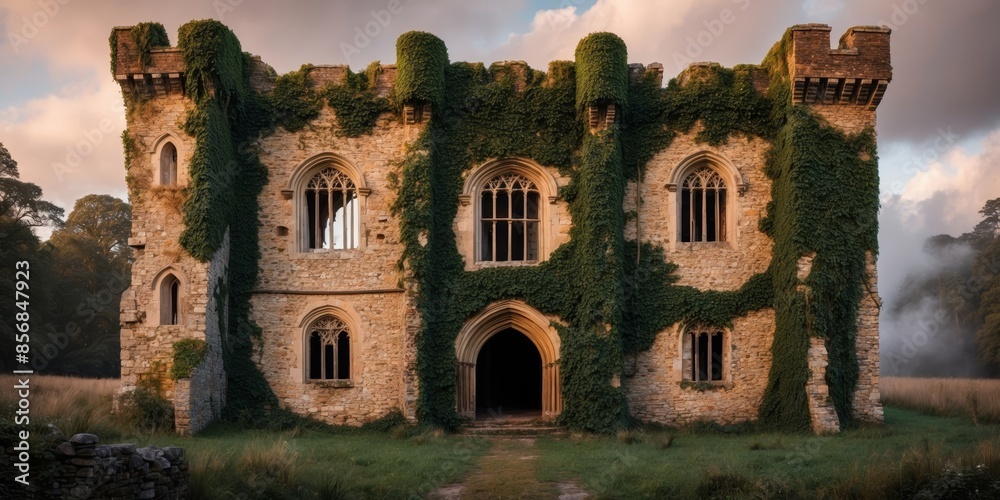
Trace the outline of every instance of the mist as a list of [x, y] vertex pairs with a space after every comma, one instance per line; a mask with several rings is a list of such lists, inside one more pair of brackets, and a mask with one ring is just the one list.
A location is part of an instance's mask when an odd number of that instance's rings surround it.
[[884, 203], [880, 217], [880, 246], [879, 270], [882, 305], [880, 315], [881, 373], [891, 376], [950, 377], [989, 377], [998, 375], [996, 367], [979, 359], [975, 339], [978, 326], [977, 303], [983, 285], [971, 271], [978, 254], [969, 244], [956, 237], [973, 229], [974, 220], [962, 225], [933, 223], [939, 216], [944, 200], [932, 198], [916, 204], [909, 203], [893, 198]]

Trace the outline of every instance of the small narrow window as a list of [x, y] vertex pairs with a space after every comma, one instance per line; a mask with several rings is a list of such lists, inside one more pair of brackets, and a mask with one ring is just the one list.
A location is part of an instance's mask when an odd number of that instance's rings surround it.
[[499, 175], [488, 182], [480, 194], [480, 260], [500, 262], [509, 261], [537, 261], [539, 244], [539, 210], [540, 198], [539, 193], [533, 182], [518, 174], [509, 173]]
[[350, 333], [347, 325], [337, 318], [332, 316], [324, 316], [313, 323], [309, 329], [308, 346], [308, 372], [310, 380], [351, 380], [351, 371]]
[[313, 250], [348, 249], [357, 248], [359, 242], [360, 220], [358, 192], [352, 180], [342, 172], [331, 166], [314, 174], [305, 188], [303, 206], [306, 216], [304, 221], [308, 239], [307, 248]]
[[724, 333], [720, 331], [707, 331], [703, 329], [694, 329], [685, 334], [685, 348], [688, 352], [685, 361], [691, 360], [685, 371], [685, 379], [692, 381], [724, 381], [725, 368], [724, 357]]
[[177, 184], [177, 149], [171, 142], [167, 142], [162, 146], [160, 156], [160, 184], [166, 186], [172, 186]]
[[727, 221], [727, 193], [725, 183], [717, 172], [708, 167], [703, 167], [688, 175], [684, 180], [679, 194], [681, 209], [679, 225], [681, 242], [704, 242], [727, 241], [726, 227]]
[[161, 280], [160, 291], [160, 325], [177, 325], [181, 323], [181, 283], [173, 274], [169, 274]]
[[179, 296], [179, 292], [180, 286], [179, 282], [175, 280], [170, 287], [170, 309], [171, 319], [170, 324], [174, 325], [178, 324]]

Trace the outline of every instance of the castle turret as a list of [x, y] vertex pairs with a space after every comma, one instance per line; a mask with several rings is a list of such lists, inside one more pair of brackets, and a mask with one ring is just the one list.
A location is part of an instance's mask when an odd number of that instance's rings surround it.
[[890, 60], [889, 41], [891, 29], [884, 27], [864, 26], [852, 27], [840, 38], [839, 47], [833, 50], [830, 45], [830, 26], [822, 24], [805, 24], [791, 27], [792, 45], [789, 55], [789, 68], [793, 89], [792, 100], [797, 104], [852, 105], [874, 110], [881, 101], [892, 75]]

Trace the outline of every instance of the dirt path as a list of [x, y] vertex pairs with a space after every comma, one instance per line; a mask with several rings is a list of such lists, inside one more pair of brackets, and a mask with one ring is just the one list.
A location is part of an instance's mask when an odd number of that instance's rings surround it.
[[582, 500], [587, 498], [587, 493], [573, 482], [555, 483], [545, 483], [537, 480], [535, 472], [535, 461], [537, 457], [534, 447], [535, 440], [531, 438], [518, 438], [499, 437], [491, 439], [493, 445], [489, 454], [481, 457], [477, 465], [463, 483], [448, 485], [432, 492], [428, 498], [443, 500], [476, 499], [541, 499]]

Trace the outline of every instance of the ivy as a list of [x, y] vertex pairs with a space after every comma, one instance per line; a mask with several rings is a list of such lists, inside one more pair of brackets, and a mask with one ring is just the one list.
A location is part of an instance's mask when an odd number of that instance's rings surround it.
[[[878, 175], [874, 132], [870, 128], [850, 137], [825, 123], [808, 108], [791, 104], [787, 60], [791, 34], [789, 30], [763, 62], [771, 74], [770, 95], [776, 104], [772, 122], [780, 125], [774, 145], [768, 155], [765, 173], [772, 179], [772, 201], [759, 227], [774, 239], [772, 267], [775, 290], [776, 328], [772, 351], [772, 367], [759, 415], [763, 425], [779, 429], [806, 431], [810, 423], [805, 388], [809, 374], [807, 360], [810, 337], [824, 338], [829, 358], [826, 381], [842, 427], [852, 425], [852, 400], [858, 377], [858, 362], [855, 348], [858, 306], [864, 294], [863, 285], [866, 279], [866, 253], [877, 254]], [[797, 262], [802, 256], [816, 253], [810, 273], [803, 284], [799, 280]]]
[[302, 129], [309, 121], [318, 117], [322, 107], [322, 97], [313, 89], [308, 77], [313, 65], [305, 64], [298, 70], [279, 76], [275, 81], [275, 85], [271, 93], [267, 97], [267, 102], [274, 114], [275, 119], [289, 132], [296, 132]]
[[207, 346], [205, 341], [201, 339], [184, 339], [174, 343], [172, 347], [173, 353], [173, 362], [170, 369], [171, 379], [176, 380], [184, 378], [190, 378], [193, 371], [205, 358]]
[[[168, 35], [163, 25], [157, 22], [142, 22], [133, 26], [130, 31], [130, 36], [132, 40], [136, 45], [139, 51], [140, 60], [144, 66], [151, 64], [151, 49], [170, 46]], [[111, 53], [111, 73], [114, 78], [116, 71], [118, 41], [117, 38], [118, 34], [117, 30], [113, 29], [109, 38], [109, 42]]]
[[362, 73], [354, 73], [347, 67], [345, 74], [345, 82], [341, 85], [330, 85], [325, 88], [323, 93], [330, 107], [334, 109], [339, 127], [338, 134], [347, 137], [357, 137], [371, 132], [375, 126], [378, 118], [383, 113], [391, 111], [393, 107], [389, 99], [377, 96], [376, 89], [377, 78], [381, 71], [380, 61], [375, 61]]
[[186, 94], [196, 103], [184, 122], [184, 131], [195, 138], [196, 144], [188, 166], [190, 177], [189, 196], [184, 206], [184, 228], [180, 243], [195, 258], [207, 262], [221, 247], [228, 233], [230, 244], [227, 278], [216, 285], [215, 301], [228, 306], [228, 321], [220, 321], [223, 357], [227, 378], [227, 401], [223, 413], [226, 418], [263, 422], [265, 407], [277, 405], [277, 398], [252, 359], [254, 340], [260, 338], [261, 328], [250, 320], [250, 292], [256, 283], [259, 270], [259, 207], [257, 198], [267, 180], [267, 171], [259, 159], [256, 148], [257, 137], [273, 129], [273, 115], [263, 97], [252, 90], [249, 82], [250, 58], [242, 50], [237, 37], [226, 27], [215, 20], [191, 21], [180, 28], [179, 45], [187, 70]]
[[434, 105], [440, 104], [445, 96], [445, 74], [448, 64], [448, 54], [444, 42], [432, 34], [418, 31], [411, 31], [400, 36], [397, 41], [397, 60], [396, 101], [402, 103], [417, 101], [429, 102]]
[[606, 32], [590, 33], [578, 43], [575, 53], [577, 72], [577, 90], [576, 101], [582, 110], [591, 103], [613, 103], [624, 106], [627, 102], [629, 77], [626, 45], [616, 34]]
[[[595, 432], [611, 432], [631, 423], [624, 393], [629, 380], [620, 378], [627, 358], [649, 349], [660, 331], [676, 323], [699, 323], [722, 327], [753, 311], [774, 307], [776, 315], [771, 371], [758, 419], [768, 427], [797, 431], [810, 426], [805, 390], [809, 336], [825, 339], [829, 355], [827, 381], [842, 424], [850, 424], [851, 397], [859, 375], [855, 350], [857, 309], [865, 276], [865, 252], [877, 252], [878, 182], [873, 131], [849, 137], [826, 125], [806, 107], [790, 105], [787, 62], [788, 34], [759, 66], [696, 68], [662, 88], [651, 73], [630, 81], [624, 42], [610, 33], [591, 34], [578, 44], [575, 61], [555, 61], [547, 74], [518, 63], [479, 64], [449, 63], [445, 43], [428, 33], [408, 32], [397, 41], [398, 69], [394, 102], [377, 94], [378, 62], [357, 74], [348, 70], [343, 84], [316, 90], [308, 82], [309, 65], [278, 78], [270, 95], [260, 96], [249, 85], [249, 61], [232, 32], [216, 21], [196, 21], [181, 27], [179, 46], [188, 69], [185, 93], [196, 103], [184, 122], [184, 131], [195, 138], [181, 244], [192, 256], [207, 262], [230, 235], [229, 279], [216, 284], [216, 301], [228, 301], [228, 318], [219, 317], [229, 389], [226, 417], [258, 416], [277, 400], [250, 356], [262, 330], [249, 319], [249, 293], [258, 277], [258, 196], [268, 176], [253, 145], [277, 123], [294, 132], [319, 115], [324, 100], [336, 113], [339, 135], [354, 137], [371, 132], [380, 116], [402, 102], [432, 102], [431, 121], [409, 146], [390, 178], [397, 193], [392, 211], [399, 219], [404, 250], [398, 265], [414, 291], [422, 321], [416, 340], [419, 395], [416, 414], [423, 424], [452, 429], [458, 426], [454, 341], [463, 323], [496, 300], [520, 299], [545, 314], [559, 316], [564, 426]], [[700, 124], [696, 141], [719, 146], [734, 136], [759, 137], [772, 143], [764, 172], [772, 179], [772, 200], [759, 227], [775, 241], [771, 266], [733, 291], [703, 291], [677, 284], [677, 266], [667, 260], [661, 247], [625, 240], [624, 188], [627, 180], [641, 177], [644, 165], [681, 133], [688, 133]], [[573, 217], [569, 240], [539, 265], [465, 271], [453, 227], [465, 172], [486, 160], [520, 156], [557, 169], [571, 180], [559, 193]], [[591, 103], [621, 105], [620, 123], [598, 131], [586, 130], [586, 109]], [[799, 257], [815, 252], [812, 272], [803, 284], [797, 278]], [[763, 71], [772, 79], [766, 96], [753, 84]]]

